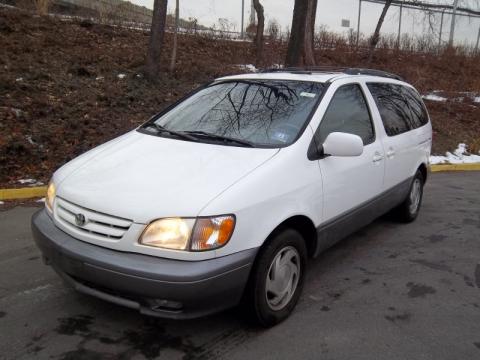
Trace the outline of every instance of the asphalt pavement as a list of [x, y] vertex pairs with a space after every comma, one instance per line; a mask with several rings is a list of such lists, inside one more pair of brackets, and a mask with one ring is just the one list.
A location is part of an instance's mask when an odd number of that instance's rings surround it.
[[148, 318], [130, 310], [79, 294], [66, 287], [50, 267], [43, 264], [30, 232], [30, 217], [38, 208], [17, 207], [0, 213], [0, 359], [226, 359], [455, 359], [480, 359], [480, 172], [432, 174], [426, 186], [423, 206], [417, 221], [411, 224], [399, 224], [388, 217], [384, 217], [346, 239], [310, 263], [303, 295], [296, 310], [288, 320], [272, 329], [264, 330], [251, 326], [237, 308], [210, 317], [187, 321], [176, 321]]

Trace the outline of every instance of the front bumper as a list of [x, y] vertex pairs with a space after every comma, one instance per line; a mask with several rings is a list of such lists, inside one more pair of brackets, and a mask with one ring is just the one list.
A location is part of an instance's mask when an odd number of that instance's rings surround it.
[[215, 259], [199, 261], [185, 261], [161, 258], [138, 254], [121, 252], [97, 246], [75, 239], [55, 226], [51, 219], [44, 209], [35, 213], [32, 218], [32, 230], [35, 241], [42, 252], [46, 263], [52, 266], [66, 282], [73, 286], [77, 291], [97, 297], [116, 304], [139, 310], [143, 314], [169, 318], [193, 318], [213, 313], [236, 305], [240, 302], [257, 250], [251, 249]]

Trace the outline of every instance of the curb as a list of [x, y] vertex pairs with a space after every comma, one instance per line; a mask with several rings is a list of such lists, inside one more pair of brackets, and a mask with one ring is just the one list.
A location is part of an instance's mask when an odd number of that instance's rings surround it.
[[468, 164], [442, 164], [430, 165], [430, 170], [433, 172], [462, 171], [480, 171], [480, 163], [472, 163]]
[[[44, 197], [46, 194], [47, 186], [40, 186], [36, 187], [17, 188], [11, 189], [0, 189], [0, 201], [7, 200], [11, 200], [26, 199], [38, 197]], [[430, 172], [439, 172], [462, 171], [480, 171], [480, 163], [473, 163], [471, 164], [446, 164], [430, 165]]]
[[0, 189], [0, 200], [10, 200], [25, 199], [39, 197], [44, 197], [46, 194], [47, 186], [38, 186], [36, 187], [15, 188], [13, 189]]

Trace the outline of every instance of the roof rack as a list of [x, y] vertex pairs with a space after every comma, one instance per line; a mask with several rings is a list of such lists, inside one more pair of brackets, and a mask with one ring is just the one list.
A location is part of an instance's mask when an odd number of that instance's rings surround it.
[[365, 75], [383, 77], [399, 80], [403, 82], [403, 78], [395, 74], [390, 73], [383, 71], [374, 69], [358, 68], [341, 67], [327, 66], [307, 66], [305, 67], [295, 67], [275, 68], [263, 69], [259, 72], [263, 73], [274, 72], [284, 72], [300, 74], [327, 73], [342, 73], [350, 75]]

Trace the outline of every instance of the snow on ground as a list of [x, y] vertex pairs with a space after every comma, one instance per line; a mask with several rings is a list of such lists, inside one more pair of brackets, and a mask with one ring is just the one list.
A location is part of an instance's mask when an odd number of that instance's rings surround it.
[[430, 164], [459, 164], [476, 163], [480, 163], [480, 155], [470, 154], [468, 153], [466, 144], [461, 143], [453, 153], [447, 151], [445, 156], [430, 156]]
[[17, 182], [23, 185], [34, 186], [39, 186], [44, 185], [44, 183], [35, 179], [29, 178], [25, 178], [27, 179], [21, 179], [17, 180]]
[[4, 205], [4, 202], [2, 201], [0, 201], [0, 205]]
[[[434, 90], [422, 96], [422, 98], [426, 100], [444, 102], [448, 100], [453, 101], [459, 102], [463, 102], [465, 98], [469, 98], [475, 103], [480, 103], [480, 94], [476, 92], [465, 91], [449, 92], [447, 96], [444, 91], [440, 90]], [[453, 94], [457, 94], [459, 96], [450, 96]]]
[[431, 93], [432, 94], [428, 94], [421, 97], [426, 100], [435, 101], [443, 102], [447, 101], [447, 98]]
[[239, 68], [239, 69], [251, 72], [257, 72], [257, 68], [252, 64], [240, 64], [235, 66]]
[[126, 74], [119, 74], [116, 76], [120, 79], [124, 79], [126, 76]]
[[36, 180], [34, 179], [28, 178], [26, 179], [21, 179], [17, 181], [21, 184], [31, 184], [36, 183]]

